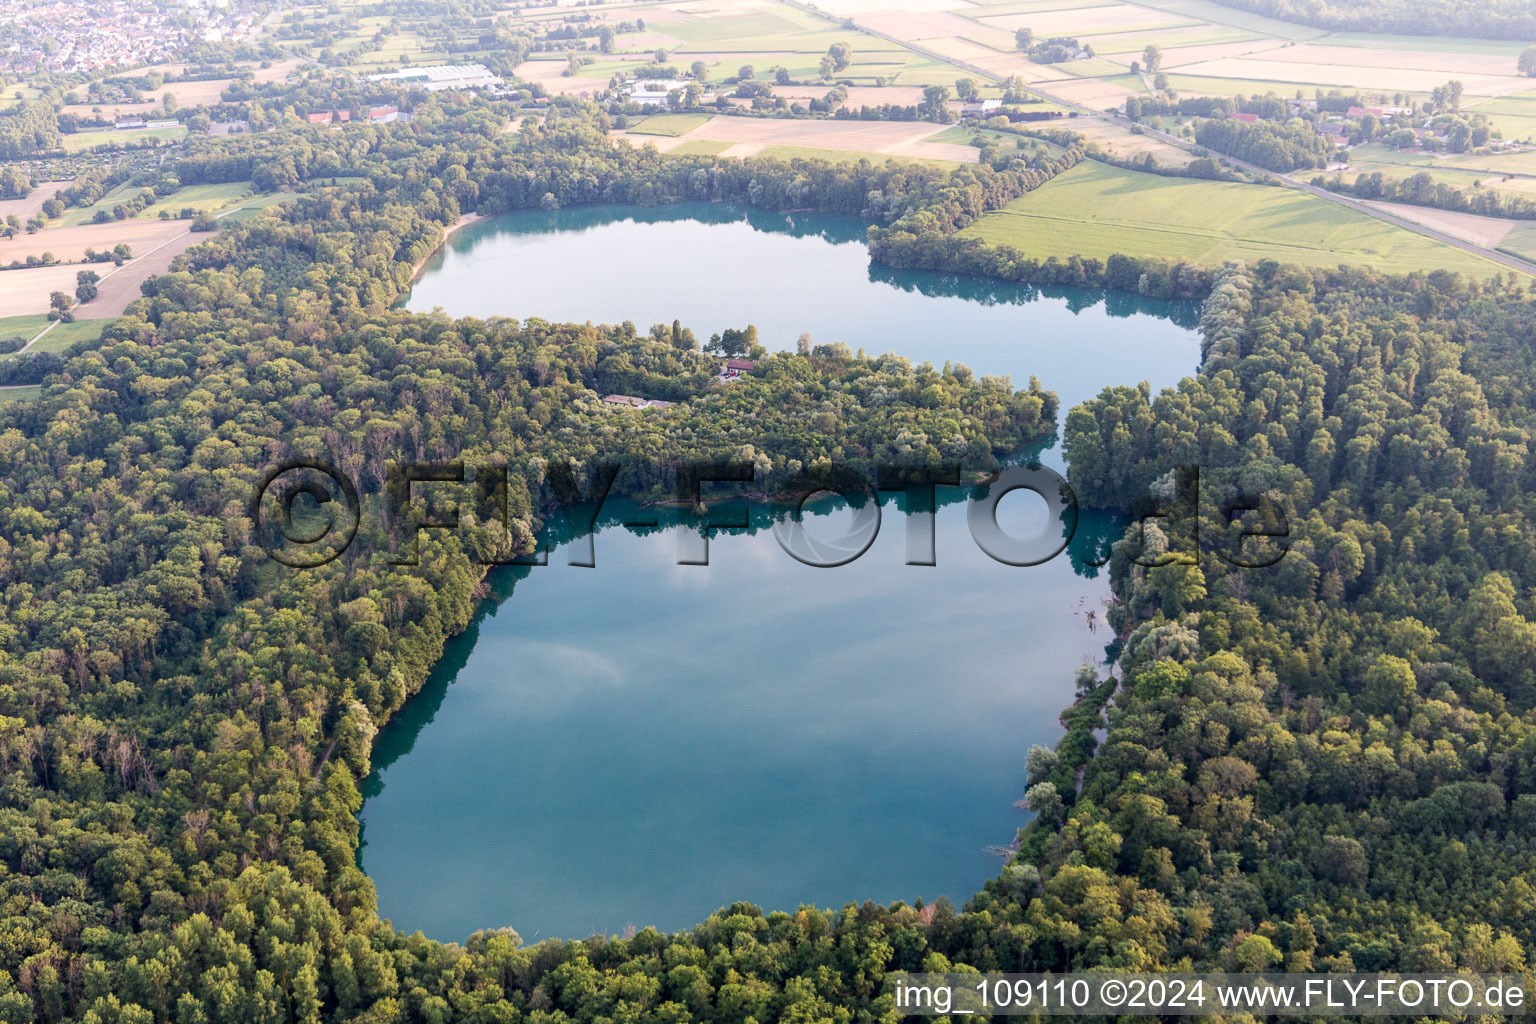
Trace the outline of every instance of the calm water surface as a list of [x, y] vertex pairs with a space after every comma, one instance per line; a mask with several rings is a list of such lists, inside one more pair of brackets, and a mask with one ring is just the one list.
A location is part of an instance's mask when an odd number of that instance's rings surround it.
[[[626, 507], [610, 505], [595, 539], [596, 569], [569, 567], [565, 539], [551, 531], [549, 567], [498, 570], [472, 629], [454, 641], [424, 690], [380, 733], [365, 790], [363, 866], [377, 884], [381, 913], [400, 927], [458, 940], [478, 928], [512, 925], [527, 939], [618, 932], [628, 924], [677, 930], [738, 899], [789, 911], [801, 904], [969, 896], [1001, 863], [987, 848], [1006, 844], [1022, 821], [1023, 757], [1032, 742], [1054, 743], [1077, 665], [1104, 659], [1103, 577], [1067, 554], [1037, 568], [1008, 568], [984, 556], [970, 539], [959, 489], [937, 515], [938, 567], [906, 567], [901, 505], [888, 498], [879, 539], [859, 561], [837, 569], [812, 569], [789, 558], [766, 528], [714, 537], [709, 567], [677, 565], [674, 532], [625, 529]], [[748, 212], [722, 205], [689, 204], [656, 210], [593, 207], [495, 217], [466, 228], [428, 266], [406, 306], [454, 314], [649, 324], [679, 318], [699, 336], [752, 322], [769, 348], [792, 348], [797, 336], [1012, 376], [1017, 386], [1036, 374], [1070, 406], [1111, 384], [1169, 385], [1196, 368], [1195, 306], [1154, 302], [1119, 293], [1040, 289], [872, 267], [854, 219]], [[1019, 491], [1001, 503], [1003, 524], [1019, 537], [1039, 532], [1051, 517], [1041, 500]], [[839, 536], [850, 512], [829, 503], [808, 520], [816, 536]], [[1084, 516], [1075, 550], [1111, 528], [1103, 517]]]

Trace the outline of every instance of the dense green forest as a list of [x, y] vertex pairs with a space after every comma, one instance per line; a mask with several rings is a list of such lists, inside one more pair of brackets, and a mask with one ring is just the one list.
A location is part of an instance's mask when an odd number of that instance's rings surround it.
[[1216, 0], [1226, 6], [1281, 19], [1333, 30], [1451, 36], [1465, 36], [1499, 39], [1536, 40], [1536, 5], [1530, 0]]
[[1302, 169], [1327, 166], [1331, 143], [1326, 137], [1318, 135], [1310, 122], [1298, 118], [1284, 123], [1262, 120], [1250, 124], [1233, 118], [1215, 118], [1200, 123], [1196, 131], [1196, 140], [1199, 146], [1282, 173]]
[[[1398, 278], [1265, 264], [1210, 269], [1129, 259], [1056, 261], [960, 239], [955, 232], [1082, 158], [1002, 149], [949, 173], [916, 165], [674, 159], [609, 143], [605, 114], [572, 104], [504, 136], [499, 115], [473, 100], [427, 101], [409, 125], [210, 142], [183, 161], [212, 180], [256, 163], [367, 179], [270, 209], [188, 251], [102, 339], [50, 359], [43, 399], [0, 407], [0, 1020], [124, 1024], [260, 1022], [895, 1021], [884, 978], [894, 970], [1233, 967], [1522, 969], [1536, 916], [1536, 636], [1531, 308], [1524, 286], [1439, 273]], [[485, 563], [529, 548], [554, 462], [624, 459], [631, 493], [664, 487], [667, 464], [690, 457], [749, 459], [770, 479], [818, 461], [959, 460], [980, 469], [1050, 428], [1056, 399], [1043, 388], [828, 348], [766, 358], [743, 384], [709, 388], [709, 363], [680, 327], [457, 320], [391, 310], [413, 267], [462, 213], [607, 200], [650, 205], [689, 197], [864, 215], [877, 257], [1023, 280], [1053, 278], [1205, 298], [1203, 369], [1173, 392], [1113, 388], [1068, 416], [1072, 486], [1085, 502], [1167, 513], [1115, 546], [1111, 621], [1124, 644], [1117, 679], [1083, 676], [1058, 749], [1028, 751], [1030, 823], [1012, 862], [968, 903], [773, 912], [733, 904], [686, 932], [525, 945], [508, 929], [445, 944], [396, 932], [377, 919], [372, 885], [356, 866], [358, 789], [377, 727], [415, 691], [480, 594]], [[504, 464], [508, 514], [423, 543], [419, 566], [388, 565], [377, 516], [363, 516], [364, 542], [312, 572], [283, 569], [255, 543], [246, 507], [264, 467], [297, 455], [342, 466], [376, 508], [390, 457]], [[1223, 560], [1226, 504], [1264, 499], [1285, 513], [1291, 550], [1272, 567], [1239, 571]], [[647, 412], [604, 407], [599, 392], [614, 386], [679, 402]]]

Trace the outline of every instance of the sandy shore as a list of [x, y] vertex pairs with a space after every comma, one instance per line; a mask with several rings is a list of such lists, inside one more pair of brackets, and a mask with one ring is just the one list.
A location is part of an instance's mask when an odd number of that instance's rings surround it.
[[483, 214], [471, 213], [462, 215], [457, 222], [445, 230], [439, 243], [436, 247], [413, 266], [410, 280], [412, 284], [416, 281], [427, 262], [439, 252], [453, 234], [469, 224], [483, 218]]

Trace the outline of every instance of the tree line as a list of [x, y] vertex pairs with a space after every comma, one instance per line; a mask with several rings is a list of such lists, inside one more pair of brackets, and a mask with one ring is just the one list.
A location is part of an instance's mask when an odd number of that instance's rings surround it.
[[1495, 39], [1525, 40], [1536, 39], [1536, 5], [1529, 0], [1462, 0], [1449, 6], [1436, 0], [1217, 0], [1226, 6], [1280, 19], [1332, 30], [1441, 36], [1466, 36]]

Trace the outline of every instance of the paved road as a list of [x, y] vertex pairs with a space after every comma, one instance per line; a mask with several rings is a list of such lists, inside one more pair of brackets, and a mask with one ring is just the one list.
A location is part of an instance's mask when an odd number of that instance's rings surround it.
[[[1274, 179], [1283, 186], [1297, 189], [1371, 217], [1428, 237], [1526, 274], [1536, 275], [1536, 263], [1525, 260], [1457, 238], [1438, 230], [1300, 180], [1223, 154], [1211, 154], [1254, 175]], [[920, 44], [860, 25], [851, 19], [859, 31], [892, 42], [935, 60], [950, 64], [995, 83], [1005, 82], [1004, 77], [977, 65], [928, 49]], [[1120, 115], [1092, 109], [1052, 93], [1049, 86], [1026, 82], [1028, 90], [1051, 102], [1086, 115], [1103, 118], [1128, 128], [1134, 123]], [[1197, 147], [1188, 141], [1145, 125], [1137, 125], [1144, 133], [1190, 152], [1197, 152]], [[841, 23], [839, 19], [798, 0], [784, 1], [811, 14]]]

